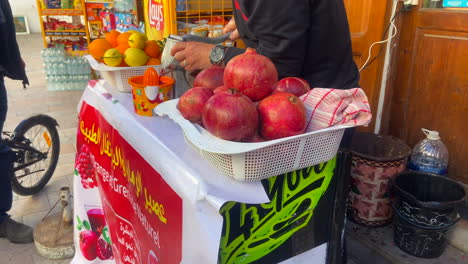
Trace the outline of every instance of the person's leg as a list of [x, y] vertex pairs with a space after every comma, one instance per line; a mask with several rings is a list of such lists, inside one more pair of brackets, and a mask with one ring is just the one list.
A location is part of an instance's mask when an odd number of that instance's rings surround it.
[[[0, 224], [8, 217], [7, 212], [11, 209], [12, 203], [12, 193], [10, 177], [11, 177], [11, 152], [9, 148], [3, 144], [3, 143], [0, 139]], [[7, 98], [6, 89], [4, 84], [4, 80], [3, 76], [0, 76], [0, 136], [3, 130], [4, 123], [6, 119], [7, 109]]]
[[[29, 243], [33, 242], [33, 228], [17, 222], [10, 218], [10, 216], [6, 213], [12, 208], [12, 195], [11, 178], [13, 174], [13, 166], [14, 154], [11, 149], [3, 144], [2, 140], [0, 140], [0, 238], [7, 238], [10, 242], [17, 243]], [[6, 119], [7, 109], [7, 98], [6, 89], [4, 83], [4, 78], [0, 75], [0, 136], [3, 131], [3, 126]]]

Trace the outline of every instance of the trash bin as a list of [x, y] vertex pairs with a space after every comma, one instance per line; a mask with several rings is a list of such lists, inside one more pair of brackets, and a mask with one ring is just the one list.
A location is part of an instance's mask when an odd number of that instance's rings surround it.
[[458, 210], [464, 204], [466, 193], [464, 187], [459, 183], [446, 177], [425, 172], [407, 171], [396, 176], [392, 183], [392, 191], [395, 195], [393, 209], [396, 215], [394, 230], [394, 242], [400, 249], [407, 253], [417, 257], [428, 258], [436, 258], [440, 256], [446, 248], [447, 238], [455, 224], [461, 219]]
[[430, 227], [440, 227], [452, 224], [458, 217], [458, 210], [464, 203], [466, 194], [463, 186], [457, 182], [446, 177], [424, 172], [408, 171], [400, 174], [392, 181], [392, 189], [395, 195], [395, 207], [399, 212], [403, 216], [411, 222], [417, 224]]
[[350, 148], [352, 156], [351, 175], [351, 189], [348, 195], [347, 215], [350, 220], [359, 224], [372, 227], [382, 226], [391, 223], [393, 214], [389, 197], [388, 187], [391, 180], [398, 174], [406, 169], [407, 161], [411, 151], [410, 147], [401, 139], [387, 135], [380, 135], [369, 133], [356, 133], [352, 140]]
[[422, 225], [413, 223], [400, 213], [396, 207], [393, 207], [396, 216], [394, 226], [394, 243], [403, 251], [411, 255], [422, 258], [436, 258], [442, 255], [447, 245], [447, 238], [455, 224], [460, 220], [460, 216], [451, 223], [446, 225], [435, 227]]

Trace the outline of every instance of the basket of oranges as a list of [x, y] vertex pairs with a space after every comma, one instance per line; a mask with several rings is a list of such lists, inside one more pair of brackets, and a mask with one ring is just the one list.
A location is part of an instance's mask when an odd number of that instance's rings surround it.
[[123, 33], [113, 30], [105, 34], [105, 38], [96, 39], [89, 44], [89, 55], [85, 56], [89, 63], [94, 70], [99, 72], [102, 77], [121, 92], [131, 92], [132, 88], [127, 81], [131, 77], [143, 75], [147, 68], [152, 67], [160, 74], [162, 69], [160, 59], [161, 53], [164, 43], [161, 41], [148, 40], [145, 34], [134, 30]]

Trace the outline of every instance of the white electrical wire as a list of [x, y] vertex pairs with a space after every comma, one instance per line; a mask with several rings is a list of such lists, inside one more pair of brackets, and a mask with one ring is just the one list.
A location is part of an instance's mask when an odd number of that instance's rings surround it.
[[[371, 58], [372, 53], [372, 49], [375, 45], [380, 44], [386, 43], [387, 42], [394, 38], [397, 34], [398, 29], [394, 23], [394, 18], [396, 11], [396, 7], [393, 11], [391, 16], [390, 17], [390, 25], [393, 29], [393, 34], [391, 36], [384, 40], [372, 43], [370, 47], [369, 46], [368, 56], [366, 61], [363, 65], [359, 70], [361, 72], [364, 68], [368, 66], [369, 61]], [[395, 2], [398, 2], [400, 0], [395, 0]], [[389, 35], [390, 33], [392, 30], [390, 30]]]
[[[378, 102], [377, 110], [377, 114], [375, 118], [375, 122], [374, 131], [375, 134], [379, 134], [381, 129], [385, 98], [387, 87], [387, 82], [389, 75], [390, 63], [390, 59], [392, 52], [389, 41], [387, 44], [386, 52], [385, 50], [384, 65], [382, 71], [382, 77]], [[392, 14], [396, 14], [397, 11], [398, 1], [395, 1], [392, 8]], [[392, 15], [394, 16], [390, 18], [390, 22], [394, 21], [396, 15]], [[390, 30], [389, 35], [392, 35], [393, 27]]]

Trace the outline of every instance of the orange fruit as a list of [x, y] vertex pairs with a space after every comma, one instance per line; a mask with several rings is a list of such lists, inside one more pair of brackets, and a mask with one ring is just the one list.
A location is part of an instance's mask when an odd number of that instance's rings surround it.
[[116, 47], [118, 44], [117, 39], [120, 34], [121, 33], [115, 30], [111, 30], [113, 31], [107, 32], [105, 35], [105, 39], [113, 46], [111, 47]]
[[159, 65], [161, 64], [161, 60], [158, 58], [149, 58], [146, 64], [144, 65]]
[[128, 44], [121, 44], [117, 46], [116, 49], [119, 50], [120, 53], [123, 54], [124, 54], [127, 49], [129, 48]]
[[99, 61], [102, 61], [101, 56], [102, 58], [104, 54], [107, 50], [112, 48], [112, 46], [107, 40], [103, 39], [97, 39], [93, 41], [92, 41], [89, 46], [89, 52], [93, 57], [94, 58]]
[[120, 45], [124, 44], [128, 45], [128, 41], [129, 37], [133, 34], [129, 32], [124, 32], [126, 33], [122, 33], [117, 37], [117, 41], [118, 45]]
[[149, 56], [153, 58], [159, 58], [160, 54], [161, 56], [161, 51], [159, 46], [158, 46], [157, 42], [153, 40], [148, 40], [150, 41], [147, 41], [144, 49], [145, 53]]
[[128, 67], [128, 65], [122, 60], [121, 64], [117, 66], [120, 67]]

